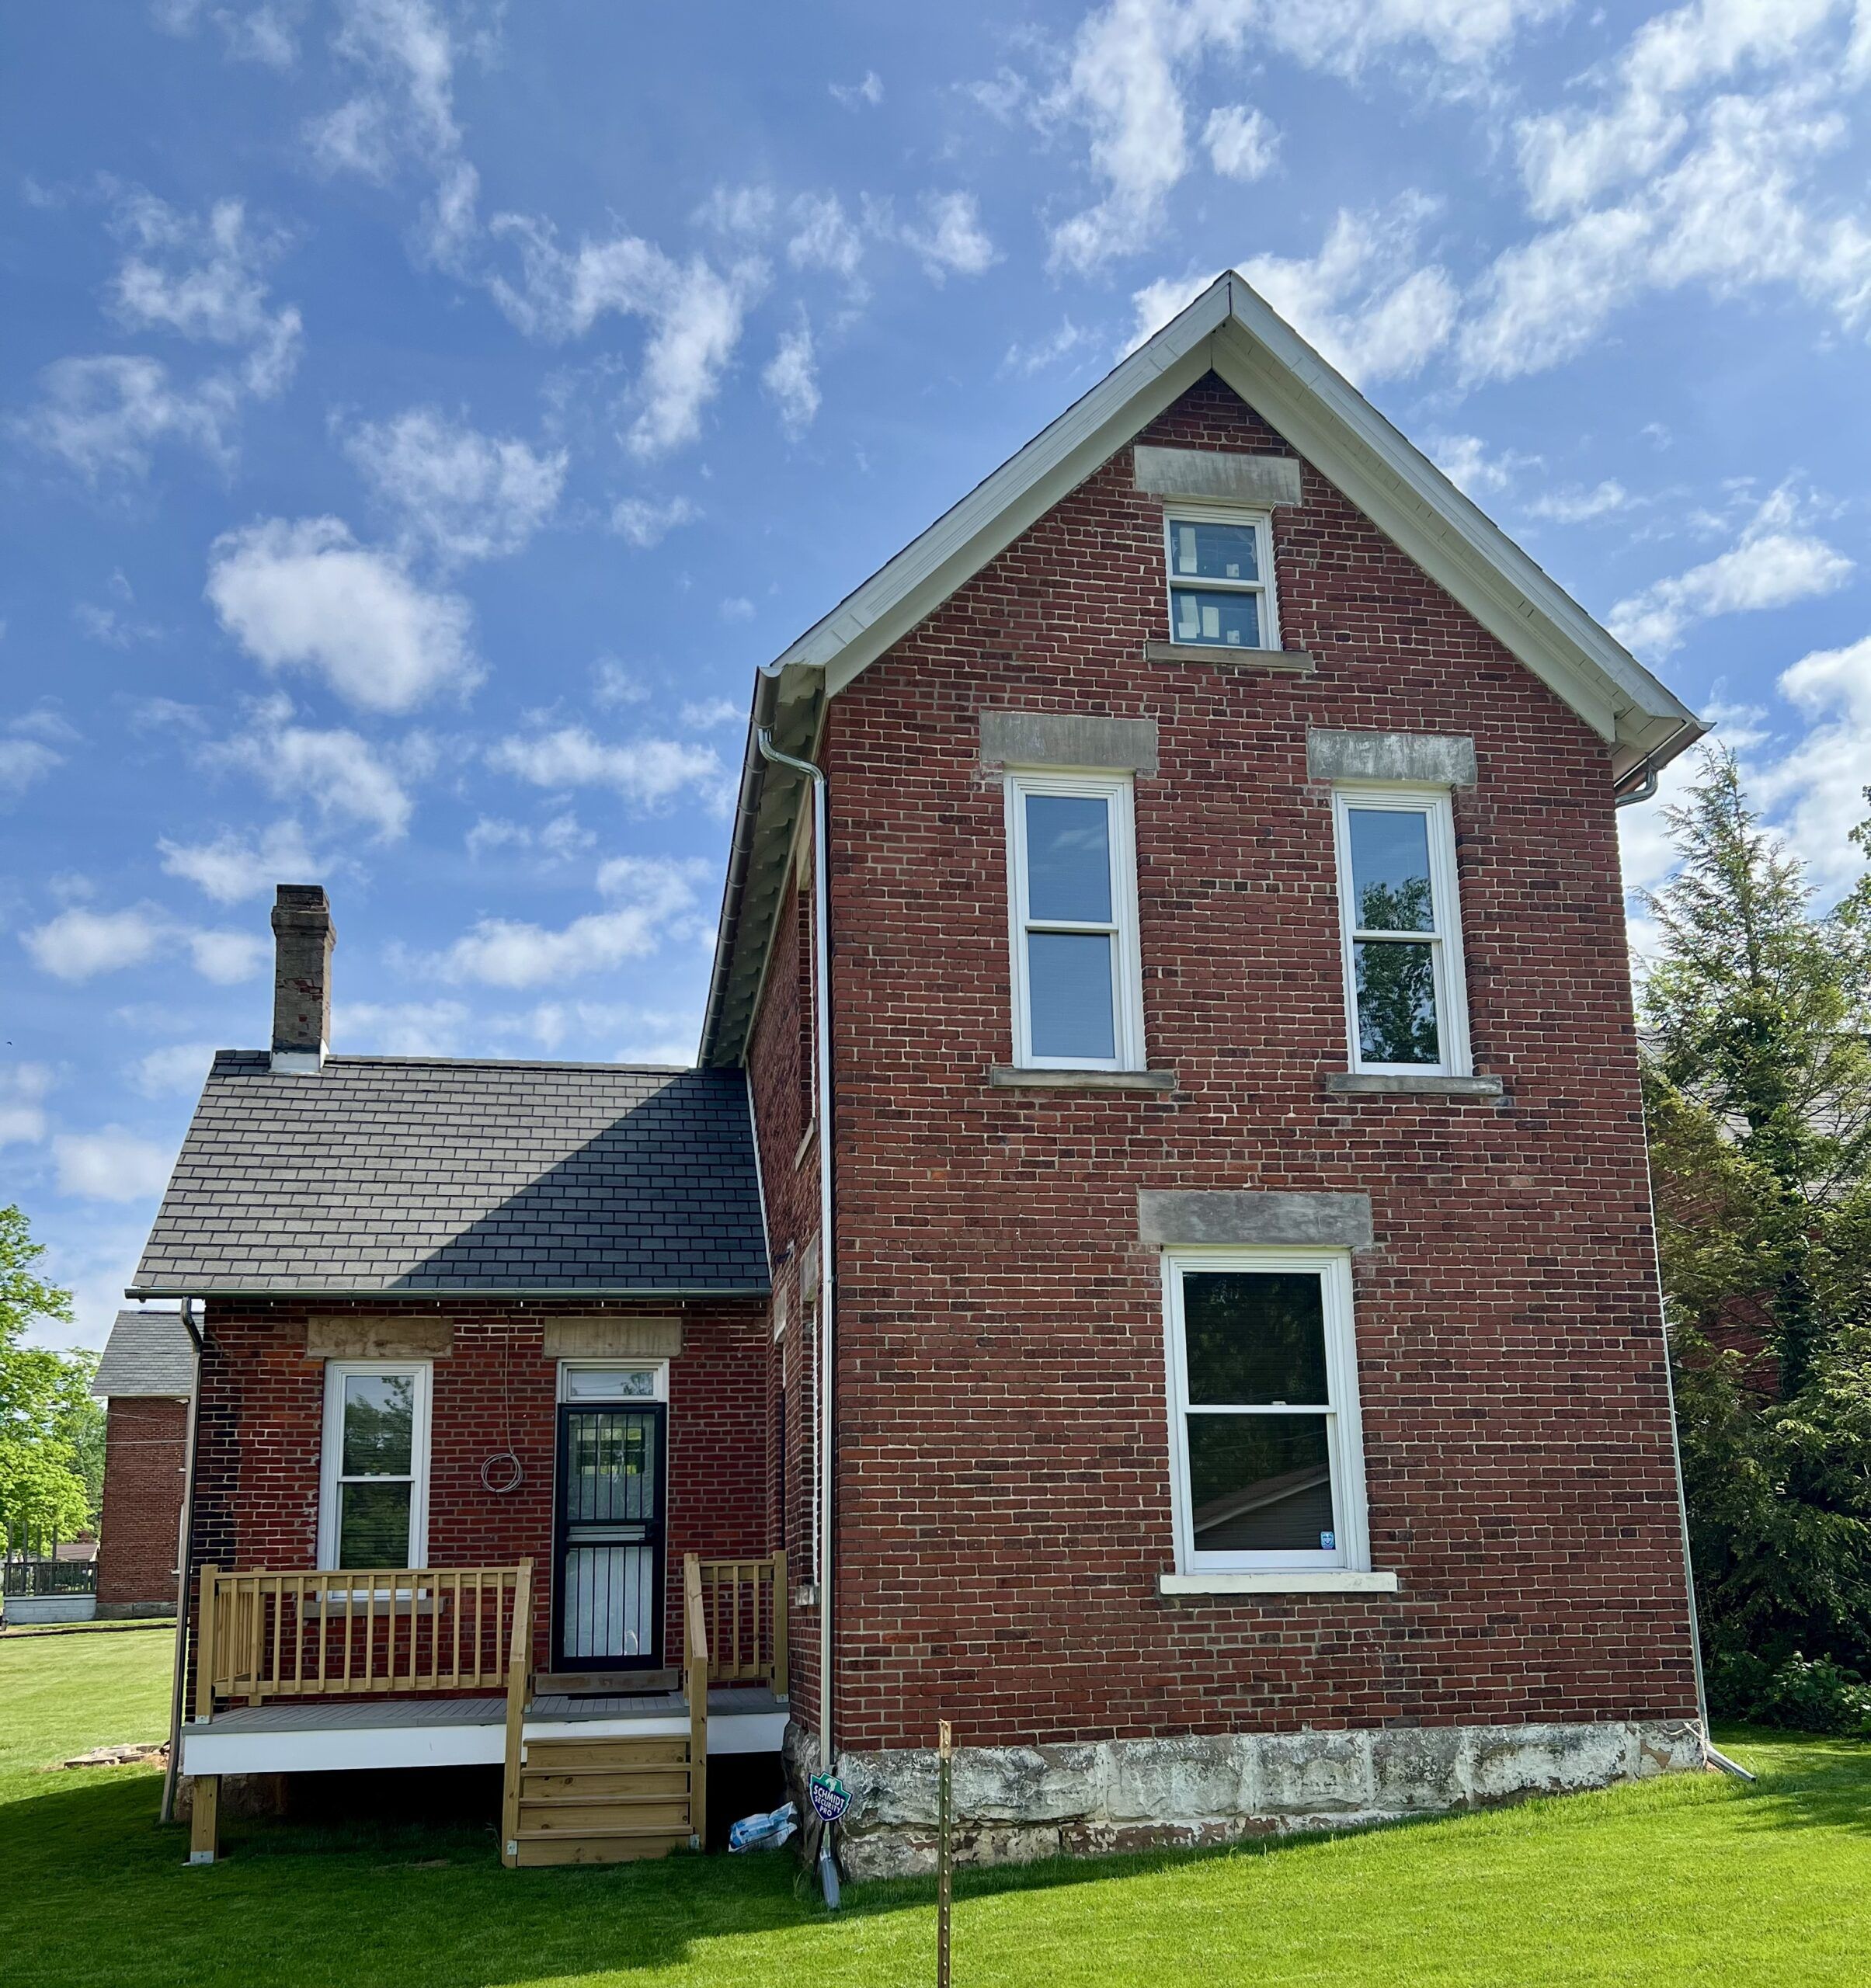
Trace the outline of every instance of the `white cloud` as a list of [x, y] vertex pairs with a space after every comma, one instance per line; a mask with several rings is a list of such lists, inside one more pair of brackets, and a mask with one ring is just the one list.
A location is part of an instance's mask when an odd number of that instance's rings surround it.
[[239, 414], [245, 401], [275, 397], [289, 384], [300, 353], [301, 316], [294, 306], [272, 309], [260, 272], [278, 256], [279, 237], [252, 230], [240, 200], [221, 200], [200, 217], [177, 210], [145, 193], [134, 192], [119, 203], [112, 226], [130, 246], [108, 292], [113, 314], [129, 328], [157, 331], [242, 352], [237, 363], [179, 384], [165, 363], [148, 355], [117, 353], [61, 357], [41, 370], [37, 402], [11, 426], [25, 441], [61, 459], [92, 484], [108, 475], [134, 479], [148, 475], [156, 447], [170, 441], [196, 449], [224, 469], [232, 464]]
[[1716, 558], [1615, 603], [1607, 618], [1607, 625], [1619, 640], [1639, 654], [1661, 659], [1679, 646], [1686, 631], [1699, 621], [1721, 614], [1781, 607], [1835, 591], [1852, 572], [1854, 562], [1815, 536], [1798, 528], [1797, 506], [1784, 487], [1767, 499], [1741, 529], [1735, 545]]
[[868, 70], [858, 84], [846, 85], [834, 82], [828, 83], [828, 91], [836, 101], [847, 109], [855, 109], [861, 105], [874, 108], [883, 101], [884, 88], [881, 78], [875, 70]]
[[610, 517], [611, 528], [639, 549], [649, 549], [660, 542], [670, 530], [698, 520], [703, 515], [699, 507], [685, 496], [677, 495], [660, 504], [640, 498], [624, 499], [614, 504]]
[[483, 675], [469, 642], [472, 612], [464, 598], [420, 587], [396, 555], [359, 545], [342, 520], [327, 516], [292, 521], [276, 518], [228, 533], [214, 542], [206, 593], [224, 628], [267, 670], [308, 668], [322, 675], [338, 694], [364, 710], [405, 711], [444, 689], [465, 693]]
[[327, 826], [352, 822], [369, 828], [380, 842], [398, 840], [407, 830], [414, 805], [404, 784], [404, 773], [426, 771], [429, 758], [425, 741], [405, 741], [395, 764], [391, 757], [348, 728], [317, 729], [294, 723], [292, 706], [285, 698], [273, 698], [257, 706], [249, 731], [203, 749], [200, 758], [210, 767], [231, 767], [252, 775], [274, 798], [294, 805], [310, 802]]
[[650, 694], [637, 675], [614, 657], [603, 657], [592, 667], [593, 697], [599, 706], [607, 708], [618, 708], [644, 703]]
[[64, 762], [64, 756], [40, 740], [24, 737], [0, 738], [0, 805], [12, 805], [33, 785]]
[[230, 904], [263, 894], [280, 881], [315, 881], [328, 867], [311, 850], [298, 823], [288, 819], [273, 824], [257, 835], [226, 829], [210, 841], [188, 845], [162, 838], [158, 846], [165, 872], [193, 882], [217, 903]]
[[746, 715], [744, 707], [729, 698], [717, 697], [683, 704], [680, 714], [682, 724], [694, 729], [707, 729], [743, 722]]
[[461, 1055], [471, 1017], [468, 1006], [458, 1000], [441, 999], [426, 1002], [378, 1004], [340, 1002], [335, 1006], [333, 1038], [344, 1042], [346, 1054], [423, 1057]]
[[301, 328], [301, 313], [292, 305], [271, 311], [261, 272], [281, 253], [283, 239], [271, 231], [256, 232], [250, 225], [242, 200], [224, 198], [200, 217], [182, 213], [145, 192], [127, 198], [117, 213], [116, 228], [132, 245], [110, 287], [113, 313], [130, 329], [161, 328], [190, 339], [245, 349], [239, 377], [248, 394], [268, 398], [283, 390], [296, 367]]
[[756, 612], [753, 603], [745, 596], [729, 596], [719, 603], [718, 613], [723, 621], [739, 622], [753, 619]]
[[628, 958], [643, 957], [658, 951], [668, 939], [692, 929], [697, 885], [708, 873], [706, 864], [658, 858], [616, 858], [600, 867], [597, 880], [601, 895], [614, 901], [611, 909], [586, 915], [557, 930], [505, 919], [485, 919], [444, 951], [423, 963], [423, 970], [445, 980], [515, 988], [532, 987], [614, 969]]
[[263, 0], [243, 6], [207, 6], [200, 0], [156, 0], [151, 10], [159, 27], [177, 36], [193, 33], [203, 19], [211, 19], [223, 36], [226, 55], [231, 60], [253, 61], [281, 71], [291, 67], [298, 57], [297, 30], [306, 10], [305, 0]]
[[1233, 179], [1250, 182], [1264, 176], [1273, 166], [1278, 154], [1279, 134], [1271, 121], [1257, 108], [1231, 105], [1215, 109], [1208, 118], [1202, 135], [1216, 174]]
[[149, 905], [103, 913], [80, 905], [68, 907], [37, 928], [21, 933], [22, 943], [40, 970], [67, 982], [77, 983], [187, 950], [196, 971], [217, 984], [228, 984], [252, 977], [265, 958], [266, 942], [252, 935], [190, 927]]
[[172, 1149], [138, 1138], [121, 1126], [110, 1124], [90, 1134], [62, 1134], [52, 1142], [60, 1194], [77, 1198], [120, 1203], [159, 1195], [167, 1184], [175, 1156]]
[[1590, 489], [1553, 490], [1530, 501], [1525, 507], [1532, 515], [1566, 525], [1588, 522], [1626, 510], [1636, 502], [1618, 481], [1607, 478]]
[[0, 1066], [0, 1146], [12, 1144], [37, 1144], [46, 1138], [47, 1120], [43, 1102], [53, 1083], [53, 1073], [49, 1065], [33, 1062], [20, 1062]]
[[1469, 434], [1432, 437], [1425, 445], [1436, 465], [1469, 497], [1479, 502], [1483, 496], [1497, 495], [1509, 489], [1524, 471], [1539, 467], [1540, 458], [1509, 450], [1491, 454], [1480, 438]]
[[[975, 89], [976, 99], [1003, 115], [1024, 103], [1043, 131], [1073, 124], [1088, 134], [1090, 168], [1105, 188], [1102, 198], [1052, 229], [1051, 266], [1085, 272], [1151, 246], [1163, 231], [1166, 199], [1188, 169], [1187, 83], [1198, 66], [1214, 55], [1238, 55], [1250, 37], [1266, 42], [1309, 67], [1350, 74], [1379, 52], [1419, 41], [1445, 65], [1467, 70], [1484, 64], [1508, 44], [1520, 25], [1558, 11], [1565, 0], [1288, 0], [1272, 9], [1251, 0], [1109, 0], [1082, 20], [1064, 60], [1062, 78], [1046, 94], [1031, 98], [1016, 79]], [[1247, 140], [1247, 113], [1222, 109], [1205, 132], [1218, 172], [1257, 161], [1264, 148]]]
[[315, 158], [327, 171], [356, 173], [380, 183], [389, 181], [400, 161], [412, 160], [429, 176], [433, 190], [423, 215], [422, 245], [428, 258], [444, 267], [457, 264], [477, 230], [478, 173], [466, 156], [452, 100], [457, 48], [447, 20], [430, 0], [340, 0], [341, 26], [333, 43], [336, 52], [360, 72], [363, 87], [337, 109], [308, 125], [307, 134]]
[[596, 835], [582, 825], [570, 811], [560, 813], [536, 829], [500, 818], [479, 817], [464, 837], [464, 845], [470, 857], [476, 859], [489, 850], [506, 848], [538, 852], [548, 863], [564, 862], [595, 846]]
[[214, 1053], [212, 1044], [193, 1042], [168, 1045], [148, 1052], [130, 1067], [131, 1082], [141, 1094], [154, 1098], [196, 1093], [203, 1083]]
[[551, 516], [559, 502], [570, 458], [564, 450], [541, 454], [516, 438], [494, 438], [429, 408], [417, 407], [387, 422], [364, 424], [344, 444], [379, 502], [398, 519], [406, 540], [426, 545], [445, 562], [481, 560], [517, 552]]
[[981, 225], [975, 196], [971, 193], [956, 192], [944, 194], [924, 193], [920, 203], [922, 224], [904, 227], [901, 239], [920, 257], [926, 273], [939, 285], [951, 274], [969, 276], [981, 275], [1000, 258]]
[[737, 187], [717, 186], [697, 211], [695, 217], [699, 223], [722, 234], [752, 238], [764, 235], [772, 226], [777, 206], [776, 193], [770, 186], [756, 183]]
[[1024, 377], [1030, 376], [1058, 362], [1086, 342], [1091, 335], [1067, 317], [1050, 336], [1025, 346], [1017, 342], [1010, 346], [1002, 363], [1003, 370]]
[[802, 322], [782, 335], [774, 356], [761, 373], [762, 386], [778, 410], [782, 429], [789, 439], [798, 440], [809, 429], [819, 408], [821, 399], [816, 367], [813, 341], [809, 325]]
[[786, 244], [787, 260], [797, 269], [826, 270], [848, 280], [855, 275], [863, 256], [863, 240], [836, 195], [806, 193], [795, 199], [789, 212], [795, 230]]
[[758, 265], [744, 266], [724, 275], [698, 254], [679, 262], [642, 238], [622, 235], [604, 242], [585, 242], [572, 254], [560, 248], [551, 227], [518, 214], [503, 214], [492, 223], [495, 233], [517, 244], [523, 276], [520, 287], [496, 278], [492, 293], [511, 319], [528, 333], [561, 339], [583, 335], [607, 312], [642, 318], [650, 328], [632, 400], [636, 412], [624, 439], [634, 453], [647, 459], [691, 441], [700, 433], [701, 411], [718, 391], [721, 375], [739, 342], [746, 308], [765, 278]]
[[63, 980], [75, 982], [143, 963], [155, 956], [165, 937], [166, 921], [145, 909], [102, 913], [75, 905], [21, 937], [30, 954], [40, 969]]
[[574, 725], [502, 740], [487, 753], [489, 764], [543, 788], [560, 790], [587, 786], [607, 787], [640, 806], [652, 807], [691, 788], [715, 798], [725, 777], [721, 763], [712, 747], [652, 737], [617, 742], [602, 742], [586, 727]]
[[[1589, 208], [1500, 255], [1477, 289], [1459, 346], [1464, 374], [1470, 381], [1508, 379], [1550, 367], [1592, 346], [1616, 313], [1650, 294], [1699, 283], [1719, 297], [1767, 287], [1785, 287], [1854, 328], [1871, 318], [1871, 228], [1858, 213], [1828, 211], [1810, 184], [1817, 164], [1847, 142], [1850, 122], [1825, 102], [1830, 81], [1816, 75], [1754, 96], [1721, 95], [1689, 115], [1685, 129], [1695, 135], [1676, 162], [1632, 187], [1620, 203]], [[1539, 196], [1548, 205], [1566, 204], [1555, 194]]]
[[1850, 831], [1871, 813], [1865, 789], [1871, 780], [1871, 636], [1842, 648], [1810, 652], [1782, 673], [1776, 687], [1789, 702], [1816, 722], [1789, 749], [1755, 772], [1751, 782], [1757, 797], [1779, 822], [1822, 891], [1832, 891], [1848, 885], [1864, 867], [1865, 854], [1848, 840]]

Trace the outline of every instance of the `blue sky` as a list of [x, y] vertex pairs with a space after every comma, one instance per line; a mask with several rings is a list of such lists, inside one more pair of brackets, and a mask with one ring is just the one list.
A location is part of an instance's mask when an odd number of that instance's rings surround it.
[[[1222, 266], [1233, 264], [1744, 754], [1758, 793], [1828, 889], [1845, 883], [1871, 754], [1871, 594], [1866, 588], [1870, 1], [1707, 0], [1660, 13], [1532, 0], [1122, 0], [1095, 7], [450, 6], [440, 0], [160, 0], [143, 7], [9, 9], [0, 28], [0, 1197], [20, 1200], [80, 1300], [77, 1340], [99, 1344], [145, 1231], [210, 1048], [264, 1041], [273, 882], [327, 881], [338, 919], [336, 1044], [342, 1051], [686, 1060], [697, 1032], [749, 673], [1058, 412]], [[1651, 810], [1627, 834], [1629, 880], [1661, 874]]]

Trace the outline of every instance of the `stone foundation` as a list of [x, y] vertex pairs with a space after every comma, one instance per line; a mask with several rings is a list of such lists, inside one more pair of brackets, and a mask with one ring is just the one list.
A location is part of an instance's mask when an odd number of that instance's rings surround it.
[[[1215, 1845], [1255, 1835], [1363, 1825], [1697, 1769], [1703, 1764], [1700, 1741], [1686, 1722], [1661, 1721], [1301, 1732], [957, 1749], [953, 1764], [954, 1843], [957, 1861], [984, 1865], [1159, 1847]], [[839, 1835], [840, 1862], [853, 1880], [925, 1874], [934, 1869], [937, 1768], [934, 1749], [842, 1754], [836, 1767], [853, 1800]], [[796, 1797], [816, 1765], [816, 1736], [789, 1726], [784, 1759]]]

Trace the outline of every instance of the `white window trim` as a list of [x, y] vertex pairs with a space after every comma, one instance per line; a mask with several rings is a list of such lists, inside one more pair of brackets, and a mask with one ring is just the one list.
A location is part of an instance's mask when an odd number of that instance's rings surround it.
[[[1146, 1067], [1134, 820], [1134, 784], [1129, 773], [1048, 770], [1008, 770], [1004, 781], [1007, 849], [1014, 1065], [1016, 1068], [1141, 1071]], [[1109, 930], [1114, 933], [1115, 1056], [1108, 1058], [1037, 1055], [1033, 1052], [1026, 938], [1029, 926], [1024, 798], [1030, 794], [1100, 798], [1107, 801], [1113, 920]], [[1098, 926], [1046, 921], [1041, 930], [1097, 930]]]
[[[1170, 644], [1196, 650], [1224, 645], [1178, 641], [1174, 596], [1177, 587], [1257, 594], [1261, 599], [1259, 648], [1275, 651], [1282, 647], [1272, 538], [1272, 516], [1270, 510], [1225, 505], [1171, 503], [1165, 506], [1163, 527], [1165, 597]], [[1257, 534], [1257, 557], [1261, 577], [1258, 582], [1177, 578], [1174, 568], [1173, 527], [1177, 521], [1253, 525]]]
[[572, 1400], [566, 1378], [572, 1371], [646, 1371], [653, 1375], [653, 1390], [649, 1395], [617, 1396], [611, 1404], [596, 1396], [585, 1396], [576, 1405], [602, 1406], [610, 1405], [628, 1406], [649, 1402], [668, 1403], [669, 1361], [666, 1358], [623, 1357], [608, 1359], [594, 1357], [562, 1360], [558, 1364], [556, 1398], [562, 1405]]
[[[1348, 1251], [1268, 1246], [1166, 1249], [1162, 1257], [1175, 1576], [1322, 1574], [1332, 1571], [1368, 1573], [1371, 1567], [1353, 1316], [1351, 1260]], [[1190, 1409], [1184, 1343], [1182, 1279], [1184, 1272], [1314, 1272], [1321, 1280], [1328, 1397], [1324, 1406], [1333, 1493], [1334, 1549], [1309, 1552], [1197, 1552], [1193, 1548], [1185, 1416]]]
[[[1445, 787], [1342, 782], [1333, 789], [1334, 853], [1337, 878], [1342, 970], [1350, 1072], [1362, 1074], [1467, 1076], [1473, 1074], [1462, 942], [1462, 924], [1451, 795]], [[1435, 928], [1433, 935], [1420, 941], [1430, 947], [1442, 1059], [1434, 1065], [1371, 1061], [1362, 1055], [1358, 1005], [1355, 947], [1358, 937], [1351, 852], [1349, 815], [1354, 808], [1416, 813], [1425, 816]]]
[[320, 1469], [320, 1496], [318, 1565], [322, 1569], [336, 1568], [339, 1547], [338, 1515], [344, 1380], [353, 1375], [411, 1374], [416, 1378], [412, 1393], [410, 1520], [408, 1567], [412, 1570], [424, 1569], [426, 1560], [433, 1363], [425, 1360], [328, 1361], [325, 1364], [325, 1395]]

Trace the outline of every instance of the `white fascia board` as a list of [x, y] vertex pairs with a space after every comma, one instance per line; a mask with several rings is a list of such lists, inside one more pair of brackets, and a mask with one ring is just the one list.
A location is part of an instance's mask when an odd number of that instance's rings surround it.
[[1694, 714], [1581, 607], [1388, 421], [1322, 360], [1243, 283], [1237, 286], [1232, 321], [1213, 341], [1215, 371], [1268, 418], [1299, 450], [1608, 741], [1654, 743], [1695, 721]]
[[1229, 312], [1228, 280], [1225, 276], [890, 561], [779, 657], [771, 669], [801, 663], [826, 668], [827, 690], [833, 695], [1208, 370], [1208, 339]]
[[307, 1727], [281, 1731], [217, 1730], [214, 1724], [183, 1726], [182, 1731], [182, 1771], [191, 1776], [324, 1771], [498, 1764], [505, 1758], [505, 1726], [498, 1721], [345, 1728]]

